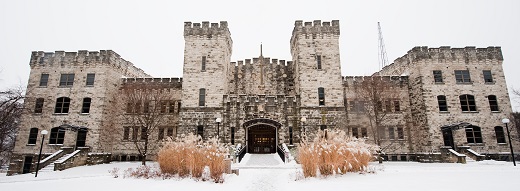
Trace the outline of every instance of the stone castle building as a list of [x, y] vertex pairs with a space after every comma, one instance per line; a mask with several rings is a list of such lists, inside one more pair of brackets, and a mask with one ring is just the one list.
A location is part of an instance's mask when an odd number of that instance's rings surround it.
[[[339, 21], [323, 22], [318, 20], [313, 22], [296, 21], [290, 41], [292, 61], [280, 60], [264, 56], [260, 50], [260, 57], [231, 62], [233, 43], [227, 22], [213, 23], [184, 23], [185, 48], [182, 78], [154, 78], [110, 50], [67, 52], [33, 52], [30, 61], [31, 71], [27, 89], [26, 110], [23, 116], [8, 174], [32, 172], [35, 168], [43, 129], [49, 132], [43, 144], [44, 158], [40, 167], [55, 165], [53, 169], [118, 160], [137, 160], [141, 157], [132, 143], [148, 132], [151, 141], [157, 143], [168, 137], [175, 139], [191, 133], [200, 135], [203, 140], [216, 137], [223, 143], [244, 145], [249, 153], [273, 153], [280, 144], [295, 145], [304, 139], [311, 140], [318, 130], [341, 129], [358, 138], [364, 138], [379, 145], [388, 160], [423, 160], [448, 156], [460, 157], [462, 152], [475, 159], [505, 157], [509, 147], [502, 119], [508, 117], [512, 111], [502, 66], [503, 59], [500, 47], [477, 48], [473, 47], [458, 48], [442, 47], [438, 48], [416, 47], [372, 76], [342, 76], [339, 45], [340, 30]], [[155, 132], [145, 131], [131, 126], [125, 116], [148, 113], [148, 103], [125, 101], [122, 89], [140, 87], [135, 84], [152, 87], [168, 96], [159, 101], [155, 100], [166, 119]], [[519, 141], [514, 141], [514, 148], [520, 148]], [[151, 158], [158, 151], [154, 147]]]

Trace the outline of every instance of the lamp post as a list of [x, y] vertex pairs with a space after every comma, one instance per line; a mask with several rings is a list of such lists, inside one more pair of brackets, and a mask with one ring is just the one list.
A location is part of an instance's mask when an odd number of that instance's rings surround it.
[[220, 142], [219, 135], [219, 126], [222, 120], [221, 118], [216, 118], [216, 120], [215, 120], [217, 124], [217, 138], [218, 142]]
[[46, 130], [42, 130], [41, 132], [42, 136], [42, 139], [39, 153], [38, 157], [38, 161], [36, 169], [35, 177], [37, 177], [39, 169], [39, 168], [41, 157], [42, 150], [45, 137], [46, 134], [48, 134], [48, 131]]
[[516, 165], [515, 158], [513, 149], [510, 135], [510, 132], [508, 128], [508, 124], [510, 121], [509, 119], [505, 118], [503, 120], [502, 118], [502, 123], [504, 123], [505, 124], [508, 136], [509, 143], [511, 152], [512, 160], [515, 167]]

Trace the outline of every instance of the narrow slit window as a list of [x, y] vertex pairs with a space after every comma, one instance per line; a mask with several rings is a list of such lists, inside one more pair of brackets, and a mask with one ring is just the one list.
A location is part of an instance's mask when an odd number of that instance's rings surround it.
[[324, 89], [325, 88], [321, 87], [319, 89], [318, 87], [318, 92], [319, 106], [324, 106], [325, 104], [325, 94]]

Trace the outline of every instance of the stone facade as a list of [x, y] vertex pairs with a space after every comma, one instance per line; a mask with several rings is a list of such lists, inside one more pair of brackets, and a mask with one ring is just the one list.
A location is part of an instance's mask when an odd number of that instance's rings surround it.
[[[159, 91], [168, 93], [168, 108], [173, 112], [168, 112], [165, 128], [174, 128], [169, 136], [173, 138], [185, 136], [189, 133], [199, 134], [205, 140], [216, 137], [228, 144], [242, 144], [253, 148], [248, 152], [273, 152], [278, 144], [297, 144], [305, 137], [311, 139], [319, 129], [341, 128], [351, 135], [379, 143], [383, 150], [391, 160], [416, 160], [419, 155], [439, 153], [446, 144], [447, 132], [452, 136], [451, 147], [470, 148], [481, 154], [498, 154], [507, 151], [507, 144], [496, 140], [501, 138], [495, 127], [502, 127], [500, 119], [507, 117], [512, 112], [502, 66], [503, 59], [500, 47], [476, 48], [472, 47], [460, 48], [442, 47], [438, 48], [416, 47], [390, 65], [371, 76], [342, 76], [339, 45], [340, 28], [339, 21], [323, 22], [318, 20], [311, 22], [296, 21], [290, 42], [292, 61], [280, 60], [264, 56], [260, 50], [259, 57], [231, 63], [232, 41], [227, 22], [213, 23], [184, 23], [185, 48], [182, 78], [153, 78], [123, 59], [113, 51], [45, 52], [33, 52], [30, 59], [31, 72], [27, 89], [26, 110], [23, 115], [9, 174], [22, 173], [26, 169], [36, 169], [30, 164], [35, 162], [41, 139], [40, 131], [46, 130], [55, 134], [51, 144], [47, 135], [43, 151], [46, 157], [65, 148], [81, 149], [88, 148], [89, 156], [112, 156], [112, 160], [135, 160], [140, 157], [130, 141], [125, 140], [124, 129], [129, 124], [124, 116], [129, 114], [120, 89], [138, 83], [157, 86]], [[361, 100], [365, 107], [367, 102], [359, 91], [365, 82], [375, 79], [389, 83], [389, 93], [383, 93], [375, 109], [385, 116], [379, 119], [379, 134], [368, 128], [373, 121], [369, 114], [358, 109]], [[462, 95], [471, 95], [474, 101], [463, 106], [460, 99]], [[151, 138], [160, 145], [159, 132], [150, 132]], [[84, 112], [84, 98], [90, 98], [90, 111]], [[86, 132], [85, 143], [77, 142], [81, 131]], [[438, 95], [446, 96], [445, 107], [439, 105]], [[63, 111], [62, 97], [69, 98], [66, 112]], [[63, 80], [63, 74], [75, 74], [72, 80]], [[433, 70], [443, 74], [436, 83], [434, 75]], [[64, 135], [57, 135], [58, 131], [51, 132], [56, 127], [64, 131]], [[467, 111], [461, 111], [462, 107], [472, 107]], [[464, 78], [462, 83], [456, 82], [459, 77]], [[62, 143], [55, 137], [64, 137]], [[520, 148], [520, 144], [515, 142], [515, 148]], [[36, 100], [43, 97], [43, 104]], [[462, 77], [470, 74], [470, 80]], [[153, 159], [154, 148], [149, 159]], [[468, 128], [473, 130], [468, 134]]]

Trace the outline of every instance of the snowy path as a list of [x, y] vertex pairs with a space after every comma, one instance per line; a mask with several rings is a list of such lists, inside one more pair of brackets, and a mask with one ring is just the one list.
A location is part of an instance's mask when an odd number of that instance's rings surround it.
[[296, 172], [296, 166], [293, 164], [285, 164], [280, 158], [277, 154], [251, 154], [247, 153], [244, 157], [240, 163], [233, 167], [240, 169], [240, 178], [243, 182], [241, 183], [245, 186], [244, 190], [257, 191], [267, 191], [284, 190], [279, 186], [286, 185], [290, 180], [291, 174], [295, 174], [293, 173]]

